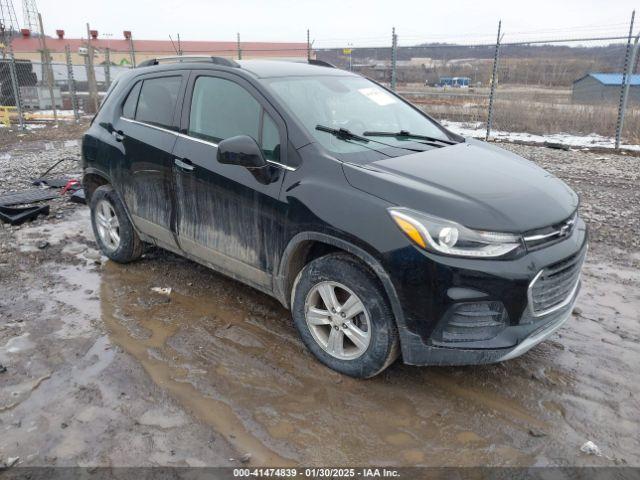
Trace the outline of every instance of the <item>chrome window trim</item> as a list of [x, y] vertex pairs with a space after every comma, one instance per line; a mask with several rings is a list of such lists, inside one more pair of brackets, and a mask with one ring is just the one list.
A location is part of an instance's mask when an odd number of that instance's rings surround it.
[[[139, 125], [144, 126], [175, 135], [175, 136], [187, 139], [201, 143], [209, 146], [218, 147], [217, 143], [212, 142], [195, 137], [171, 130], [151, 124], [127, 118], [121, 116], [120, 119], [126, 122]], [[280, 168], [290, 171], [295, 171], [296, 168], [277, 162], [267, 159], [266, 158], [267, 163]]]
[[533, 294], [533, 287], [544, 271], [544, 268], [538, 272], [530, 283], [527, 290], [527, 295], [529, 310], [533, 317], [541, 317], [550, 314], [567, 306], [573, 299], [580, 285], [582, 273], [582, 269], [588, 249], [588, 244], [580, 260], [578, 260], [579, 266], [578, 265], [579, 271], [574, 285], [567, 297], [561, 303], [542, 311], [534, 311]]

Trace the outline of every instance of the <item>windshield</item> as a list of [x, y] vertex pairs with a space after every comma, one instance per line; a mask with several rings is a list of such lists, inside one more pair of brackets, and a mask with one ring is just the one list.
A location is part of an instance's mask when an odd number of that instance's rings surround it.
[[[370, 152], [371, 146], [355, 141], [347, 142], [325, 131], [320, 131], [315, 128], [319, 125], [337, 129], [344, 128], [357, 135], [362, 135], [366, 132], [394, 132], [407, 131], [413, 134], [448, 140], [444, 132], [433, 122], [407, 104], [374, 83], [362, 77], [348, 76], [316, 76], [312, 77], [276, 78], [267, 81], [272, 91], [292, 112], [320, 144], [333, 153], [342, 154]], [[422, 145], [414, 140], [406, 138], [367, 136], [373, 140], [381, 140], [387, 144], [403, 148], [407, 146], [416, 147]], [[382, 150], [391, 150], [394, 156], [410, 153], [412, 151], [377, 146]], [[425, 151], [431, 147], [424, 146]]]

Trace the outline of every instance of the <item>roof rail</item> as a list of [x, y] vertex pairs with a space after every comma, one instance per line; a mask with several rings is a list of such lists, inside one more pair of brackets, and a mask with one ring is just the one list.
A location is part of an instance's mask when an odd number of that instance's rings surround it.
[[210, 56], [196, 56], [182, 55], [180, 56], [173, 56], [154, 58], [141, 62], [136, 66], [143, 67], [157, 65], [161, 63], [198, 62], [207, 62], [223, 66], [238, 68], [241, 66], [233, 60], [222, 57]]
[[310, 65], [314, 65], [319, 66], [331, 68], [336, 68], [336, 66], [328, 62], [321, 60], [313, 59], [309, 59], [308, 62]]

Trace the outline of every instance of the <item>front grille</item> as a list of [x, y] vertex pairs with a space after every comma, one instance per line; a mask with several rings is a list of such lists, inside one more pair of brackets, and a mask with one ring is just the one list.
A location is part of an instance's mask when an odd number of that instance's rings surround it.
[[574, 213], [571, 217], [559, 223], [535, 230], [527, 232], [523, 235], [524, 241], [526, 246], [529, 251], [535, 250], [546, 247], [553, 243], [557, 242], [569, 237], [572, 233], [576, 223], [577, 217], [577, 213]]
[[529, 288], [529, 300], [531, 311], [534, 316], [541, 316], [550, 313], [567, 305], [571, 300], [575, 292], [578, 285], [582, 265], [585, 256], [585, 252], [581, 252], [566, 259], [551, 265], [543, 269], [534, 279]]

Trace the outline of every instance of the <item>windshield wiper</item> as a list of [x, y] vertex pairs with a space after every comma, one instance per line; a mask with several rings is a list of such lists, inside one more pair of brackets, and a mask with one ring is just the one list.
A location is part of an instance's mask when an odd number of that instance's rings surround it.
[[423, 149], [415, 149], [397, 145], [393, 145], [378, 141], [369, 139], [359, 135], [355, 134], [348, 129], [342, 128], [337, 129], [321, 125], [316, 125], [316, 130], [332, 134], [337, 138], [350, 143], [350, 140], [354, 140], [366, 143], [371, 142], [391, 148], [402, 149], [415, 152], [423, 152]]
[[438, 142], [443, 143], [449, 145], [454, 145], [460, 142], [455, 141], [442, 139], [440, 138], [417, 134], [413, 134], [405, 130], [401, 130], [398, 132], [368, 131], [366, 131], [362, 134], [366, 137], [373, 136], [387, 137], [404, 138], [412, 139], [425, 140], [431, 142]]
[[349, 129], [341, 128], [337, 129], [321, 125], [316, 125], [316, 130], [325, 132], [333, 135], [340, 139], [349, 139], [358, 140], [364, 142], [369, 142], [370, 140], [368, 139], [353, 133]]

